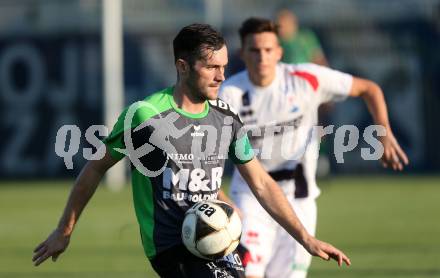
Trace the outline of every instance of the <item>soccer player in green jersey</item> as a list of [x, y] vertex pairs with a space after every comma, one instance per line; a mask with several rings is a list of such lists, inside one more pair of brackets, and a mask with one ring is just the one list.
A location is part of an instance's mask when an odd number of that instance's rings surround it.
[[84, 167], [74, 185], [62, 216], [55, 230], [40, 244], [35, 248], [33, 260], [36, 266], [51, 257], [54, 262], [66, 249], [78, 218], [93, 194], [106, 171], [124, 157], [128, 156], [133, 166], [132, 171], [133, 198], [145, 253], [157, 273], [162, 277], [216, 277], [220, 273], [226, 277], [244, 277], [243, 269], [239, 260], [224, 259], [209, 261], [198, 258], [184, 248], [181, 241], [181, 226], [186, 210], [200, 200], [217, 198], [225, 160], [231, 158], [259, 201], [272, 217], [312, 254], [327, 260], [333, 257], [341, 266], [344, 261], [349, 266], [350, 260], [344, 253], [327, 243], [317, 240], [306, 231], [275, 181], [267, 174], [254, 156], [246, 133], [241, 131], [242, 123], [234, 111], [225, 103], [217, 98], [219, 88], [224, 79], [224, 71], [228, 61], [225, 42], [221, 35], [207, 24], [193, 24], [183, 28], [173, 41], [177, 81], [175, 85], [155, 93], [125, 110], [120, 116], [111, 133], [104, 141], [105, 155], [102, 159], [89, 161]]
[[277, 23], [279, 27], [279, 42], [283, 50], [282, 61], [289, 64], [308, 63], [314, 63], [320, 65], [327, 66], [327, 60], [317, 37], [313, 31], [308, 29], [300, 28], [297, 17], [293, 12], [286, 9], [280, 10], [277, 15]]

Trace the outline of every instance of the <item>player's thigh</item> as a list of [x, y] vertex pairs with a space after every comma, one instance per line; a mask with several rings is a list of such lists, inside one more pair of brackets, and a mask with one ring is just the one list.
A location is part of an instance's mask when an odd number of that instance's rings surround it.
[[312, 256], [305, 250], [303, 246], [296, 241], [291, 238], [284, 237], [284, 245], [276, 244], [276, 252], [267, 267], [266, 272], [265, 278], [276, 278], [280, 277], [287, 278], [295, 278], [306, 277], [307, 272], [310, 266]]
[[295, 248], [296, 242], [294, 238], [289, 234], [281, 227], [279, 227], [276, 239], [273, 246], [274, 250], [273, 255], [270, 260], [267, 266], [265, 274], [265, 278], [288, 277], [292, 271], [292, 266], [294, 261], [295, 255]]
[[[296, 202], [296, 206], [301, 212], [301, 217], [300, 219], [306, 229], [311, 235], [315, 235], [316, 231], [317, 217], [317, 210], [316, 201], [313, 199], [305, 199], [303, 200], [299, 200]], [[304, 273], [307, 273], [309, 267], [311, 263], [312, 257], [304, 248], [303, 246], [296, 242], [294, 250], [294, 262], [293, 269], [295, 272], [291, 277], [305, 277]]]
[[221, 259], [213, 261], [209, 261], [201, 259], [192, 259], [187, 261], [184, 265], [184, 270], [186, 277], [191, 278], [216, 278], [220, 277], [237, 278], [244, 278], [245, 276], [244, 269], [240, 257], [237, 252], [233, 252], [233, 253]]
[[315, 235], [316, 231], [317, 217], [317, 209], [316, 200], [314, 199], [307, 198], [303, 199], [294, 199], [292, 205], [294, 209], [297, 213], [298, 217], [305, 228], [311, 235]]
[[273, 243], [274, 237], [272, 233], [267, 233], [264, 231], [252, 229], [252, 231], [248, 230], [242, 238], [240, 244], [242, 249], [241, 256], [245, 270], [246, 277], [263, 277], [267, 267], [271, 259], [274, 249]]
[[151, 265], [155, 271], [160, 277], [165, 278], [186, 278], [183, 267], [185, 258], [189, 252], [186, 251], [183, 246], [177, 246], [156, 255], [156, 257], [150, 260]]
[[247, 277], [254, 276], [259, 277], [263, 277], [267, 265], [273, 253], [273, 246], [276, 236], [277, 224], [261, 206], [253, 195], [242, 194], [244, 195], [233, 198], [238, 201], [236, 204], [240, 208], [242, 215], [242, 219], [241, 254], [245, 271]]
[[[311, 262], [311, 256], [304, 248], [304, 247], [295, 240], [286, 232], [282, 230], [276, 240], [275, 250], [274, 254], [267, 267], [266, 274], [266, 278], [285, 277], [305, 277]], [[313, 235], [315, 235], [317, 214], [316, 203], [314, 199], [295, 199], [290, 201], [298, 217], [308, 232]]]
[[242, 230], [241, 243], [247, 248], [266, 248], [273, 243], [275, 236], [277, 224], [268, 213], [264, 210], [255, 197], [251, 194], [244, 194], [233, 199], [241, 212], [242, 222]]

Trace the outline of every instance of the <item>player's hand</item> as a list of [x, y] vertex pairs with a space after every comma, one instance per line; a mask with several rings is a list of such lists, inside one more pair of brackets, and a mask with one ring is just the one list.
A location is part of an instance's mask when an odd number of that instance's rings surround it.
[[330, 244], [319, 240], [313, 237], [311, 237], [305, 242], [304, 246], [307, 251], [314, 256], [317, 256], [325, 260], [335, 259], [340, 267], [345, 262], [346, 265], [349, 266], [351, 265], [351, 261], [342, 251], [336, 248]]
[[381, 159], [383, 167], [401, 171], [403, 170], [404, 165], [408, 165], [409, 161], [407, 156], [398, 143], [393, 134], [391, 130], [387, 130], [387, 135], [380, 138], [382, 144], [384, 148], [384, 153]]
[[50, 257], [52, 257], [52, 261], [56, 261], [60, 254], [64, 252], [68, 245], [70, 240], [70, 236], [63, 234], [59, 229], [55, 229], [49, 236], [46, 240], [38, 245], [34, 250], [34, 255], [32, 260], [35, 266], [39, 265], [43, 262]]

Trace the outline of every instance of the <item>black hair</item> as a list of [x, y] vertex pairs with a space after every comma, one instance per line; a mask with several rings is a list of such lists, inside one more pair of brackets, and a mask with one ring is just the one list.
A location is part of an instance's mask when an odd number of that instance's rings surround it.
[[202, 58], [206, 58], [206, 50], [215, 51], [221, 49], [225, 45], [225, 41], [221, 34], [217, 31], [207, 24], [191, 24], [181, 29], [173, 41], [173, 46], [175, 63], [178, 59], [182, 59], [186, 61], [192, 66], [194, 65], [195, 61]]
[[256, 34], [266, 32], [271, 32], [278, 36], [278, 26], [272, 21], [268, 19], [253, 17], [251, 17], [243, 22], [239, 30], [239, 33], [242, 45], [247, 35], [252, 34]]

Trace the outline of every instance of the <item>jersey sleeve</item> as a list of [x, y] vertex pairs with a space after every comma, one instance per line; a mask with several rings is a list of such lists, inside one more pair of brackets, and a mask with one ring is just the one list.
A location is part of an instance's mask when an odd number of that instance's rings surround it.
[[124, 136], [124, 121], [127, 110], [125, 110], [119, 115], [118, 119], [109, 135], [103, 140], [103, 142], [107, 147], [107, 149], [112, 157], [117, 160], [121, 160], [125, 155], [120, 152], [116, 151], [117, 148], [121, 149], [125, 149]]
[[304, 69], [310, 72], [317, 77], [318, 85], [318, 89], [316, 95], [318, 103], [323, 103], [331, 101], [340, 101], [345, 99], [349, 94], [351, 89], [353, 78], [350, 74], [345, 73], [325, 67], [313, 64], [304, 64]]
[[353, 78], [350, 74], [345, 73], [325, 67], [318, 66], [318, 74], [321, 84], [321, 88], [319, 94], [319, 99], [320, 103], [323, 103], [331, 101], [341, 101], [345, 99], [349, 94], [351, 89]]
[[254, 152], [251, 144], [247, 135], [246, 129], [244, 128], [242, 123], [238, 116], [233, 118], [234, 119], [233, 126], [233, 135], [232, 142], [230, 145], [228, 155], [231, 160], [232, 160], [234, 164], [244, 164], [252, 160], [254, 156]]

